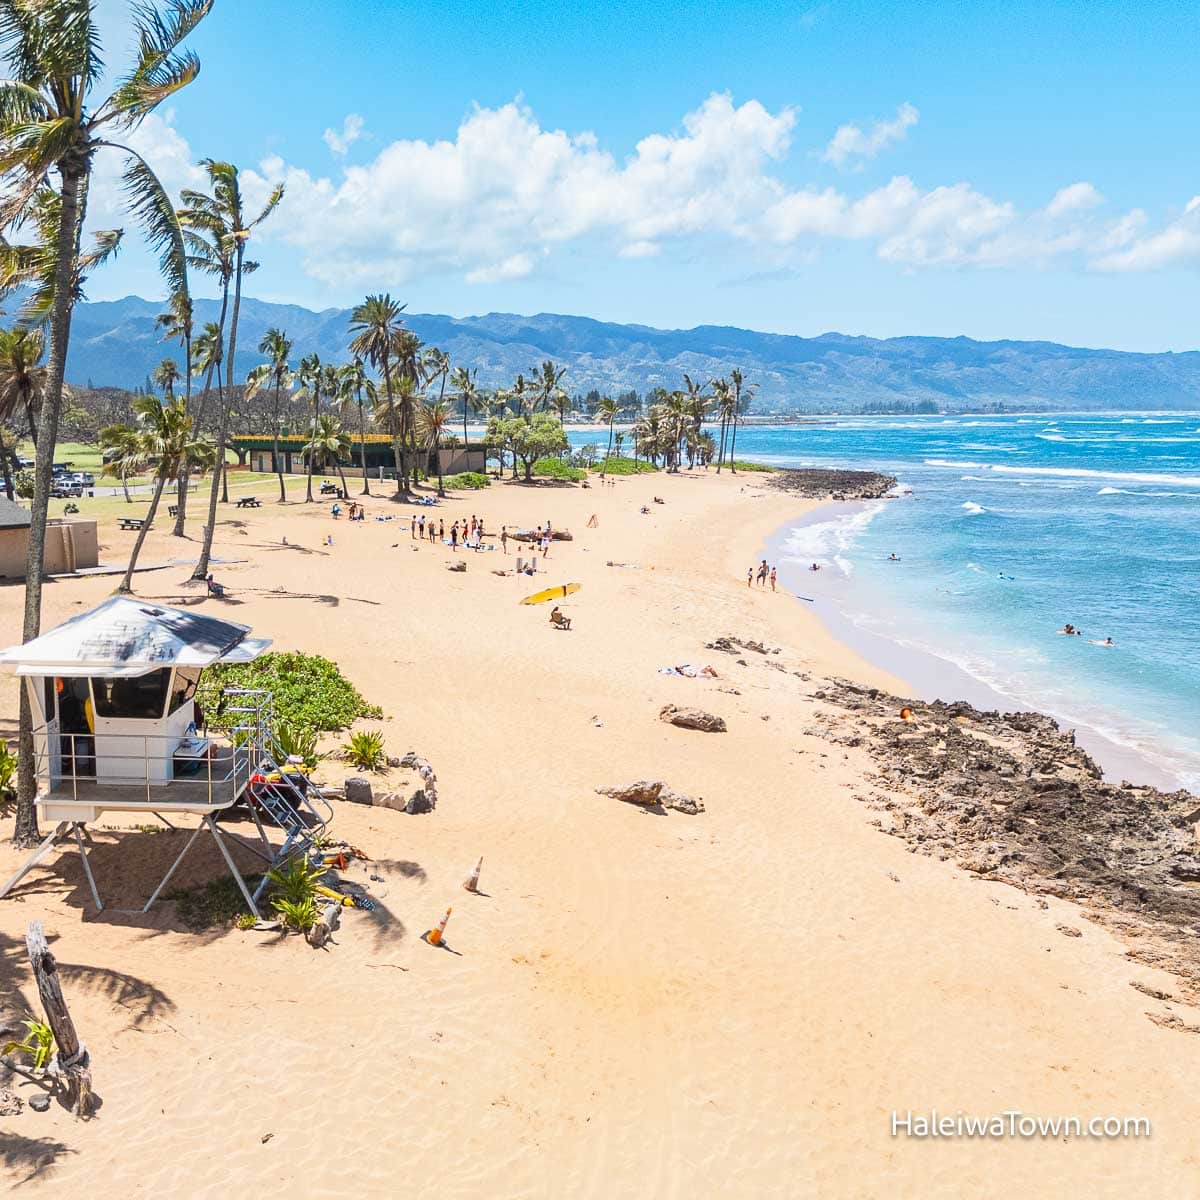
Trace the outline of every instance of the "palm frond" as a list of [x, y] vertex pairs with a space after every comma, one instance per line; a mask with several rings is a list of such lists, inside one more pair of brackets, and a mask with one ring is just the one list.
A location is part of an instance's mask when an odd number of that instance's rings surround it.
[[172, 294], [188, 295], [187, 253], [181, 224], [177, 212], [157, 176], [141, 156], [128, 148], [111, 143], [105, 143], [123, 151], [128, 155], [122, 177], [122, 184], [128, 208], [142, 227], [143, 234], [152, 251], [158, 255], [160, 270]]
[[135, 124], [170, 96], [193, 81], [199, 73], [200, 61], [193, 51], [179, 52], [179, 47], [212, 9], [213, 0], [170, 0], [164, 12], [157, 4], [143, 0], [133, 7], [133, 19], [138, 35], [137, 58], [131, 71], [119, 84], [111, 99], [111, 111], [102, 116], [101, 120], [114, 119], [126, 126]]

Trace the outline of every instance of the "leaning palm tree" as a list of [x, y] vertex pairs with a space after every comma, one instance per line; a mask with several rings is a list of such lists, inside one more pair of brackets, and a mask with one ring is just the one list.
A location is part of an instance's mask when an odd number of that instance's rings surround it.
[[[550, 407], [556, 391], [560, 391], [559, 385], [566, 368], [557, 366], [550, 360], [546, 360], [534, 371], [534, 386], [537, 398], [535, 404], [539, 403], [544, 408]], [[565, 406], [559, 409], [560, 425], [562, 425]]]
[[693, 466], [703, 424], [711, 398], [705, 392], [706, 384], [702, 381], [694, 381], [685, 372], [684, 379], [686, 390], [686, 404], [690, 423], [690, 427], [685, 435], [689, 456], [689, 467]]
[[224, 394], [221, 399], [214, 468], [203, 545], [192, 580], [204, 580], [207, 575], [216, 520], [217, 502], [225, 475], [225, 459], [236, 353], [243, 277], [258, 267], [245, 259], [245, 248], [254, 230], [268, 218], [282, 200], [284, 192], [282, 183], [273, 187], [259, 213], [250, 219], [245, 212], [238, 168], [230, 163], [207, 159], [202, 164], [210, 182], [211, 194], [189, 189], [183, 190], [180, 220], [189, 233], [189, 247], [202, 269], [217, 275], [222, 280], [223, 312], [232, 286], [232, 304], [226, 354]]
[[[52, 173], [58, 176], [58, 225], [54, 233], [53, 280], [47, 308], [50, 342], [46, 384], [39, 420], [30, 533], [28, 541], [23, 638], [28, 641], [40, 633], [45, 534], [73, 308], [82, 284], [81, 239], [93, 166], [101, 153], [112, 149], [124, 156], [123, 179], [127, 206], [143, 226], [174, 292], [184, 284], [185, 269], [182, 241], [174, 210], [149, 164], [119, 138], [135, 129], [151, 112], [193, 81], [200, 68], [196, 55], [179, 47], [212, 8], [212, 0], [146, 0], [132, 9], [137, 46], [132, 66], [117, 77], [115, 90], [105, 98], [92, 95], [106, 75], [91, 0], [0, 0], [0, 51], [8, 66], [8, 78], [0, 80], [0, 176], [5, 180], [0, 207], [0, 231], [14, 228], [30, 217]], [[32, 713], [25, 690], [21, 690], [18, 801], [14, 841], [20, 845], [37, 839]]]
[[341, 481], [343, 494], [349, 495], [342, 467], [342, 461], [349, 457], [352, 443], [349, 435], [345, 432], [337, 418], [326, 412], [318, 417], [302, 450], [312, 470], [313, 466], [325, 469], [332, 465], [336, 470]]
[[388, 294], [368, 296], [352, 313], [350, 328], [352, 336], [348, 349], [356, 356], [370, 362], [382, 374], [385, 394], [377, 399], [376, 410], [382, 409], [389, 423], [387, 427], [392, 436], [397, 485], [396, 498], [407, 498], [409, 490], [402, 430], [397, 422], [393, 430], [392, 420], [395, 415], [392, 365], [398, 335], [402, 330], [401, 314], [406, 306], [395, 303]]
[[125, 594], [132, 590], [132, 578], [146, 537], [154, 521], [165, 486], [177, 473], [182, 462], [189, 461], [204, 467], [215, 464], [215, 450], [211, 442], [197, 437], [183, 399], [164, 404], [153, 397], [141, 397], [132, 403], [139, 422], [137, 456], [144, 462], [156, 462], [155, 487], [148, 512], [136, 539], [125, 575], [117, 591]]
[[601, 477], [605, 477], [611, 452], [613, 440], [613, 428], [615, 419], [619, 412], [619, 408], [616, 401], [606, 396], [601, 399], [597, 406], [595, 415], [597, 420], [607, 421], [609, 429], [609, 437], [603, 466], [601, 470]]
[[128, 476], [139, 471], [144, 464], [144, 459], [139, 431], [126, 423], [118, 423], [99, 429], [98, 440], [105, 461], [101, 473], [120, 480], [126, 503], [133, 503], [128, 486]]
[[429, 455], [435, 456], [438, 481], [437, 496], [445, 498], [445, 492], [440, 447], [451, 420], [450, 410], [444, 401], [439, 400], [421, 405], [417, 415], [417, 431]]
[[343, 411], [353, 402], [357, 407], [360, 456], [363, 486], [361, 494], [370, 496], [366, 448], [364, 393], [370, 383], [366, 376], [363, 360], [356, 356], [351, 363], [346, 364], [339, 369], [337, 395]]
[[717, 459], [717, 474], [721, 472], [725, 456], [727, 434], [733, 401], [732, 385], [728, 379], [721, 378], [710, 381], [710, 385], [717, 408], [720, 424], [720, 438]]
[[0, 422], [16, 423], [18, 411], [23, 410], [33, 440], [36, 447], [36, 417], [47, 378], [46, 368], [38, 365], [43, 355], [44, 339], [40, 331], [19, 327], [0, 332]]
[[[320, 402], [325, 376], [324, 368], [318, 354], [314, 353], [301, 358], [297, 375], [301, 388], [301, 395], [308, 399], [310, 404], [310, 414], [309, 431], [310, 436], [315, 432], [320, 411]], [[306, 503], [313, 503], [312, 484], [314, 462], [310, 454], [307, 458]]]

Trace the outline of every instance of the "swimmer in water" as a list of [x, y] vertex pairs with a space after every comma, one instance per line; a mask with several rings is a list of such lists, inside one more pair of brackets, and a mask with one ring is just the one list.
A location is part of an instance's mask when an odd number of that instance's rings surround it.
[[1097, 646], [1106, 648], [1115, 647], [1115, 643], [1111, 635], [1110, 635], [1103, 640], [1092, 640], [1091, 644]]
[[1075, 628], [1072, 623], [1066, 623], [1062, 629], [1056, 631], [1058, 635], [1073, 636], [1081, 636], [1080, 631]]
[[821, 569], [818, 563], [814, 562], [810, 567], [810, 571], [815, 572], [819, 571]]
[[888, 561], [895, 562], [901, 561], [894, 552], [889, 554]]

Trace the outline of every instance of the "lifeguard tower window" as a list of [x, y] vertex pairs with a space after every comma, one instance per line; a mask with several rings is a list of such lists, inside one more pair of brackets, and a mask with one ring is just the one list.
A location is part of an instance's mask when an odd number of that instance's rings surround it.
[[170, 669], [161, 669], [133, 678], [93, 678], [93, 686], [97, 715], [106, 718], [149, 719], [162, 719], [170, 674]]
[[201, 674], [200, 668], [181, 667], [176, 669], [167, 712], [168, 716], [174, 713], [194, 696]]

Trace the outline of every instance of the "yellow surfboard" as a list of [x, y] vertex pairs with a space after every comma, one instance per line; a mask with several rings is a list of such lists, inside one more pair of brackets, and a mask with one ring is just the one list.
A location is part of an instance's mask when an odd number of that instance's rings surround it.
[[568, 583], [540, 591], [524, 598], [520, 603], [524, 605], [537, 605], [552, 600], [563, 598], [580, 590], [582, 585], [578, 583]]

